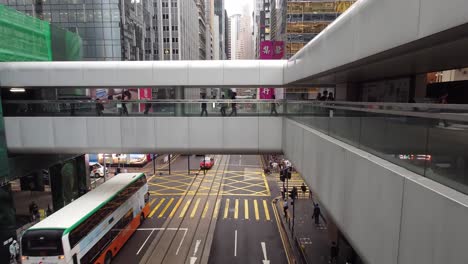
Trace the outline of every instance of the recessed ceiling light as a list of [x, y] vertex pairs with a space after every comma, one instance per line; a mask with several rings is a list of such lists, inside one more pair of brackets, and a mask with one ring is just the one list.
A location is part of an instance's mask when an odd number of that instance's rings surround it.
[[12, 88], [11, 87], [10, 92], [25, 92], [25, 89], [23, 88]]

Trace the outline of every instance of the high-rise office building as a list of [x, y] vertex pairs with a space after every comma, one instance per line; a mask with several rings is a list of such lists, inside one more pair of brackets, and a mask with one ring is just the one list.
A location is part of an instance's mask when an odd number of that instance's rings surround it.
[[199, 7], [194, 0], [187, 1], [169, 0], [155, 0], [154, 3], [156, 22], [158, 41], [159, 55], [157, 60], [194, 60], [199, 59], [200, 54], [198, 45], [192, 45], [195, 43], [199, 43]]
[[144, 4], [145, 0], [139, 1], [97, 0], [92, 1], [78, 0], [71, 1], [47, 0], [0, 0], [0, 2], [30, 15], [43, 19], [68, 30], [72, 32], [78, 33], [83, 40], [83, 60], [145, 60], [145, 46], [147, 26], [151, 24], [150, 17], [151, 10], [151, 5]]
[[[285, 3], [280, 0], [280, 3], [277, 8], [286, 8], [286, 20], [281, 22], [285, 24], [285, 34], [284, 39], [286, 42], [286, 57], [290, 58], [306, 44], [315, 37], [341, 14], [351, 6], [356, 1], [345, 1], [299, 0], [289, 0]], [[282, 37], [275, 33], [275, 37], [281, 39]], [[276, 28], [280, 28], [283, 26], [277, 24]]]
[[214, 0], [214, 12], [215, 16], [218, 16], [219, 20], [219, 24], [217, 27], [213, 27], [218, 31], [219, 37], [219, 42], [214, 42], [217, 43], [217, 49], [219, 49], [220, 59], [226, 59], [225, 48], [226, 41], [224, 37], [226, 29], [225, 26], [224, 22], [225, 10], [224, 0]]
[[244, 6], [242, 15], [240, 18], [238, 32], [238, 39], [236, 45], [236, 59], [254, 59], [255, 56], [254, 43], [252, 32], [252, 27], [251, 18], [249, 14], [248, 6]]
[[207, 28], [206, 17], [205, 0], [196, 0], [198, 10], [199, 40], [199, 60], [203, 60], [207, 59], [207, 32], [206, 34]]
[[231, 16], [230, 17], [230, 51], [231, 49], [230, 55], [232, 60], [236, 60], [237, 48], [237, 44], [239, 40], [239, 33], [241, 16], [240, 14], [236, 14]]
[[229, 29], [230, 25], [229, 24], [229, 20], [228, 15], [226, 10], [224, 10], [224, 18], [223, 16], [224, 22], [223, 20], [224, 26], [224, 47], [225, 59], [231, 59], [229, 58], [228, 57], [228, 53], [230, 42], [230, 33]]
[[[232, 58], [232, 48], [231, 41], [232, 35], [231, 22], [231, 18], [226, 16], [226, 52], [227, 60], [231, 60]], [[227, 16], [227, 13], [226, 14]]]

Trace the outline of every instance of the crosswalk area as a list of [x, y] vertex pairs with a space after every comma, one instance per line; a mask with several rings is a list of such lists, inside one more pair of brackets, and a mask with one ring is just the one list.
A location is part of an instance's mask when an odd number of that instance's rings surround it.
[[[264, 199], [250, 199], [228, 198], [220, 198], [211, 203], [201, 197], [196, 197], [189, 199], [185, 199], [182, 197], [171, 197], [159, 198], [160, 197], [150, 200], [150, 213], [147, 218], [193, 218], [197, 215], [197, 212], [201, 212], [201, 218], [209, 218], [225, 220], [261, 221], [272, 221], [272, 207], [268, 200]], [[207, 212], [214, 207], [213, 215], [207, 215]]]
[[291, 174], [291, 179], [288, 180], [288, 183], [280, 181], [278, 175], [277, 185], [280, 191], [283, 190], [283, 186], [288, 190], [286, 191], [290, 192], [294, 186], [298, 189], [298, 199], [309, 199], [309, 190], [308, 186], [307, 189], [305, 193], [302, 192], [301, 187], [303, 183], [307, 186], [307, 185], [299, 173], [295, 172]]

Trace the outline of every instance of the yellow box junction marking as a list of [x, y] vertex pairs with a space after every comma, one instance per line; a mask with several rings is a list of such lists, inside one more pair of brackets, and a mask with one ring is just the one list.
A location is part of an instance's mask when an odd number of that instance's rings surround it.
[[270, 216], [268, 206], [266, 200], [263, 200], [264, 211], [265, 211], [266, 220], [270, 221]]
[[190, 217], [190, 218], [194, 218], [196, 212], [200, 202], [200, 198], [198, 198], [195, 204], [193, 209], [192, 210]]
[[149, 204], [150, 207], [153, 205], [156, 200], [157, 199], [152, 199]]
[[171, 218], [172, 218], [180, 205], [183, 199], [184, 198], [179, 198], [179, 199], [175, 206], [171, 212], [169, 216]]
[[248, 201], [246, 198], [244, 201], [244, 208], [245, 210], [244, 217], [247, 221], [249, 218], [249, 208]]
[[171, 198], [164, 208], [159, 215], [158, 218], [162, 218], [165, 213], [168, 209], [174, 200], [174, 198]]
[[160, 201], [149, 215], [149, 218], [151, 218], [159, 208], [165, 200], [165, 198], [162, 198]]
[[184, 217], [185, 214], [192, 200], [191, 197], [186, 203], [182, 211], [179, 216], [180, 218]]
[[223, 219], [226, 219], [228, 216], [229, 205], [230, 199], [226, 199], [224, 212], [224, 216]]

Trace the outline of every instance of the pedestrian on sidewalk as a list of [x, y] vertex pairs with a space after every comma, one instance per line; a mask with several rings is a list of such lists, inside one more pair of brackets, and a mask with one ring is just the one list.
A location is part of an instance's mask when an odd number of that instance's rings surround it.
[[309, 199], [312, 199], [313, 197], [312, 191], [309, 187]]
[[287, 199], [284, 199], [283, 208], [284, 212], [284, 216], [287, 220], [288, 208], [288, 203]]
[[34, 222], [39, 219], [39, 209], [35, 201], [32, 201], [29, 206], [29, 210], [31, 218], [31, 221]]
[[13, 240], [9, 247], [10, 259], [10, 263], [18, 263], [19, 249], [19, 245], [17, 241], [15, 240]]
[[338, 248], [336, 242], [332, 242], [332, 244], [330, 250], [330, 259], [329, 263], [337, 263], [338, 252]]
[[303, 193], [304, 198], [305, 196], [305, 195], [307, 188], [304, 183], [304, 181], [301, 186], [301, 189]]
[[315, 205], [314, 203], [314, 209], [312, 217], [315, 221], [315, 225], [317, 225], [318, 227], [320, 220], [319, 222], [319, 218], [321, 214], [321, 210], [317, 202]]
[[49, 203], [46, 211], [46, 215], [49, 216], [53, 213], [51, 207], [50, 209], [50, 205]]

